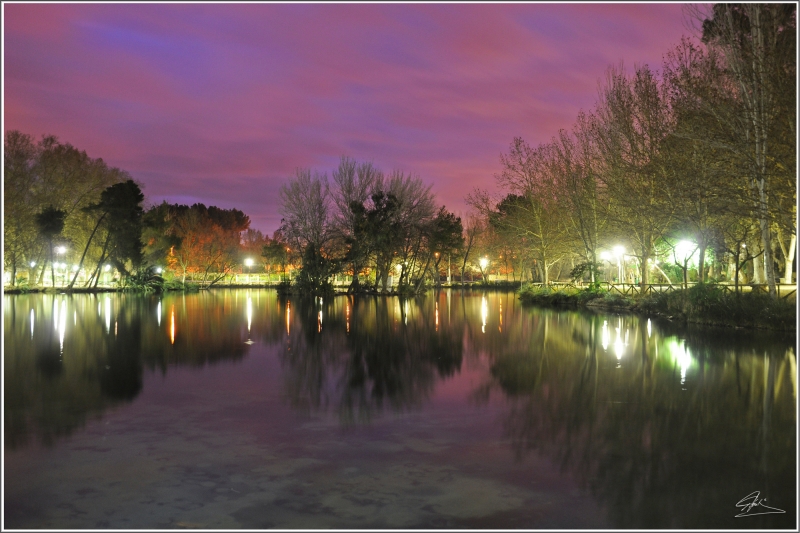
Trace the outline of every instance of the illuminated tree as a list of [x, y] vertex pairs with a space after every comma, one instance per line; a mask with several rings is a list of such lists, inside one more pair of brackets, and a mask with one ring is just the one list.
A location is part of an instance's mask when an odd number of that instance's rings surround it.
[[53, 240], [62, 233], [64, 226], [67, 213], [65, 211], [49, 206], [35, 216], [35, 221], [39, 234], [48, 243], [50, 266], [51, 264], [51, 279], [54, 288], [55, 282], [53, 260], [53, 253], [54, 251]]

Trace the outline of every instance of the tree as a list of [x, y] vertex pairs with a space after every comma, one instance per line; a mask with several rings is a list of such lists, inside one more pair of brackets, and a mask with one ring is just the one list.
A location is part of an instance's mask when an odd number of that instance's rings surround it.
[[441, 285], [439, 266], [445, 255], [449, 256], [454, 253], [458, 253], [464, 244], [463, 229], [460, 217], [448, 211], [443, 205], [437, 214], [436, 218], [432, 222], [428, 239], [428, 245], [430, 254], [434, 259], [433, 269], [435, 273], [435, 281], [437, 285]]
[[351, 291], [357, 291], [359, 287], [359, 275], [365, 266], [371, 251], [365, 239], [366, 206], [377, 187], [383, 180], [383, 174], [370, 163], [358, 163], [354, 159], [342, 156], [337, 170], [333, 172], [332, 177], [335, 186], [331, 193], [334, 208], [332, 226], [333, 232], [346, 248], [345, 261], [351, 265], [352, 273]]
[[261, 255], [266, 261], [270, 268], [272, 264], [280, 264], [284, 282], [286, 278], [286, 267], [288, 263], [289, 255], [289, 250], [286, 243], [282, 240], [281, 232], [277, 232], [270, 241], [262, 247]]
[[5, 134], [4, 145], [3, 203], [4, 217], [4, 263], [10, 268], [12, 285], [16, 283], [17, 269], [27, 261], [34, 259], [36, 255], [36, 237], [37, 227], [35, 223], [36, 203], [33, 198], [35, 175], [34, 169], [38, 151], [30, 135], [25, 135], [18, 131], [10, 131]]
[[243, 232], [240, 250], [239, 264], [244, 265], [247, 259], [256, 260], [260, 263], [265, 271], [267, 266], [265, 262], [265, 258], [262, 254], [264, 248], [270, 240], [262, 234], [261, 231], [250, 228]]
[[466, 226], [464, 229], [464, 244], [462, 248], [463, 255], [460, 270], [460, 280], [463, 286], [464, 280], [464, 273], [471, 253], [480, 235], [484, 228], [481, 218], [475, 214], [473, 214], [468, 217]]
[[[711, 50], [718, 52], [724, 59], [724, 70], [735, 93], [735, 105], [730, 113], [715, 115], [721, 118], [733, 142], [728, 145], [747, 161], [747, 184], [751, 194], [751, 200], [760, 228], [766, 276], [770, 294], [777, 298], [771, 231], [773, 220], [771, 187], [775, 181], [776, 169], [779, 173], [794, 172], [794, 149], [774, 149], [787, 143], [793, 145], [796, 132], [793, 121], [785, 119], [796, 114], [793, 88], [796, 78], [796, 6], [792, 4], [714, 4], [710, 12], [692, 8], [689, 13], [702, 21], [702, 38]], [[713, 109], [715, 103], [706, 100], [704, 104], [707, 109]], [[781, 127], [788, 131], [789, 135], [781, 132]]]
[[633, 77], [626, 76], [621, 67], [608, 70], [593, 120], [592, 135], [598, 151], [599, 177], [609, 197], [607, 215], [618, 231], [629, 236], [639, 262], [642, 288], [649, 284], [649, 259], [653, 256], [656, 241], [674, 220], [674, 205], [668, 199], [674, 193], [668, 170], [668, 162], [663, 153], [663, 142], [674, 128], [674, 119], [665, 93], [666, 87], [647, 66], [636, 67]]
[[[118, 169], [108, 167], [102, 159], [92, 159], [85, 153], [51, 135], [45, 136], [34, 144], [32, 137], [15, 130], [6, 132], [4, 147], [4, 263], [14, 271], [24, 262], [32, 262], [45, 266], [42, 257], [48, 254], [45, 244], [36, 239], [37, 231], [34, 217], [48, 206], [65, 211], [63, 234], [75, 242], [84, 242], [92, 230], [96, 221], [89, 213], [83, 211], [84, 207], [97, 202], [102, 191], [112, 184], [121, 182], [128, 178], [127, 174]], [[99, 255], [99, 249], [90, 250], [90, 258]], [[40, 272], [40, 283], [46, 271], [43, 267]]]
[[517, 243], [525, 242], [524, 249], [517, 244], [513, 248], [531, 256], [540, 271], [541, 279], [547, 284], [550, 279], [549, 273], [552, 267], [564, 259], [574, 249], [568, 238], [568, 221], [558, 193], [562, 187], [563, 173], [558, 171], [557, 155], [553, 145], [541, 145], [534, 149], [521, 138], [515, 138], [510, 145], [509, 152], [501, 155], [502, 172], [496, 176], [497, 183], [509, 192], [501, 201], [495, 204], [486, 193], [475, 190], [467, 201], [485, 216], [490, 226], [501, 238], [510, 239]]
[[35, 221], [39, 234], [48, 244], [51, 269], [51, 280], [54, 288], [55, 282], [53, 260], [53, 250], [54, 252], [53, 240], [62, 233], [64, 226], [64, 222], [67, 215], [65, 211], [49, 206], [35, 216]]
[[280, 212], [282, 219], [281, 232], [293, 246], [299, 250], [303, 250], [310, 246], [320, 249], [330, 238], [331, 230], [328, 218], [329, 210], [329, 191], [326, 174], [314, 173], [313, 177], [310, 169], [298, 169], [294, 177], [285, 185], [281, 187], [280, 194], [282, 202]]
[[610, 198], [604, 192], [600, 181], [597, 176], [597, 154], [591, 138], [591, 120], [581, 111], [571, 134], [562, 130], [553, 142], [558, 171], [563, 175], [559, 182], [561, 186], [558, 193], [564, 204], [569, 218], [570, 226], [583, 245], [583, 268], [589, 272], [591, 282], [595, 282], [598, 247], [607, 227]]
[[142, 247], [142, 221], [143, 211], [142, 204], [144, 197], [138, 185], [132, 179], [127, 181], [110, 186], [101, 193], [100, 201], [84, 208], [86, 212], [94, 213], [98, 218], [93, 230], [88, 239], [74, 276], [69, 284], [69, 288], [73, 287], [93, 239], [98, 229], [103, 225], [106, 231], [105, 239], [95, 275], [96, 279], [101, 265], [108, 258], [115, 264], [117, 269], [126, 274], [125, 262], [130, 260], [134, 268], [139, 266], [143, 258]]

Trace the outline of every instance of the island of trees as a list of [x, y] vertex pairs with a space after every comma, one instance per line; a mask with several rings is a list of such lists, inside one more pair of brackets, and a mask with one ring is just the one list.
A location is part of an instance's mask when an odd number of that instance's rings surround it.
[[492, 280], [550, 282], [573, 280], [597, 286], [600, 282], [683, 285], [691, 281], [763, 285], [774, 299], [780, 282], [792, 284], [796, 249], [796, 10], [794, 4], [718, 4], [702, 16], [701, 42], [685, 39], [666, 53], [660, 71], [644, 65], [608, 68], [593, 109], [579, 113], [572, 128], [557, 132], [550, 142], [533, 147], [520, 137], [512, 140], [495, 177], [500, 196], [478, 188], [466, 198], [472, 210], [463, 217], [438, 204], [429, 186], [419, 177], [401, 170], [383, 171], [370, 162], [343, 157], [331, 173], [299, 168], [281, 189], [281, 227], [271, 238], [250, 227], [249, 217], [241, 211], [197, 204], [190, 206], [164, 203], [146, 207], [139, 185], [125, 173], [50, 135], [38, 141], [16, 130], [5, 133], [4, 265], [8, 284], [96, 287], [115, 274], [123, 285], [146, 287], [155, 280], [180, 287], [192, 282], [211, 287], [237, 274], [263, 273], [303, 293], [324, 293], [336, 282], [351, 291], [420, 292], [425, 286]]

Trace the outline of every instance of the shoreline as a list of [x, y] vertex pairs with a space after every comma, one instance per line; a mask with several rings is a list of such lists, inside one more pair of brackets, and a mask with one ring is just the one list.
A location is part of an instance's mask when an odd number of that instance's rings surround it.
[[[589, 294], [578, 292], [552, 291], [548, 293], [527, 294], [514, 287], [504, 284], [495, 286], [477, 283], [461, 285], [443, 285], [439, 287], [430, 287], [425, 290], [438, 290], [449, 289], [458, 290], [515, 292], [521, 304], [556, 309], [580, 309], [595, 311], [636, 314], [643, 317], [660, 319], [682, 324], [735, 329], [766, 330], [786, 332], [796, 332], [796, 316], [789, 326], [786, 319], [770, 320], [766, 309], [754, 309], [738, 321], [731, 316], [720, 318], [711, 318], [702, 313], [698, 316], [688, 311], [658, 309], [653, 298], [607, 297], [611, 293]], [[14, 288], [4, 288], [2, 293], [9, 295], [40, 294], [100, 294], [105, 293], [158, 294], [113, 287], [81, 288], [62, 288], [39, 287], [30, 289]], [[207, 288], [167, 289], [160, 293], [197, 292], [217, 289], [240, 290], [274, 290], [284, 296], [299, 296], [298, 292], [282, 290], [280, 285], [248, 284], [218, 284]], [[386, 292], [367, 290], [351, 293], [347, 292], [347, 286], [335, 288], [330, 296], [356, 295], [363, 296], [398, 296], [413, 297], [417, 295], [391, 290]], [[689, 296], [685, 293], [683, 299]]]
[[[796, 332], [796, 306], [791, 306], [786, 302], [772, 302], [764, 300], [745, 303], [758, 304], [747, 310], [746, 314], [737, 318], [735, 314], [737, 310], [731, 309], [727, 315], [715, 318], [709, 315], [726, 313], [725, 302], [701, 302], [699, 306], [691, 301], [692, 297], [691, 289], [683, 289], [671, 297], [673, 301], [667, 301], [666, 294], [634, 298], [605, 294], [571, 293], [556, 291], [543, 294], [520, 294], [520, 300], [523, 304], [560, 309], [581, 309], [595, 311], [631, 313], [643, 317], [665, 320], [678, 324], [731, 329], [740, 330], [744, 329], [783, 332]], [[786, 312], [787, 308], [791, 307], [794, 315], [791, 320], [776, 313], [775, 304], [783, 309], [778, 311]], [[753, 298], [739, 294], [744, 299]]]

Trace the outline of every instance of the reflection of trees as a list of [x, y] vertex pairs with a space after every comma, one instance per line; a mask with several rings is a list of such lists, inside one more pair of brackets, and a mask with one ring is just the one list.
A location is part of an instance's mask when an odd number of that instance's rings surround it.
[[[248, 348], [244, 341], [248, 338], [245, 294], [241, 291], [209, 292], [195, 294], [167, 294], [162, 297], [135, 295], [35, 295], [5, 296], [4, 301], [4, 351], [5, 445], [13, 448], [24, 445], [33, 434], [46, 445], [84, 425], [87, 419], [100, 414], [117, 403], [132, 400], [141, 392], [144, 368], [167, 371], [170, 366], [201, 366], [225, 360], [237, 360], [243, 358]], [[263, 292], [250, 299], [256, 319], [251, 325], [253, 338], [264, 336], [279, 338], [281, 326], [275, 294]], [[34, 318], [34, 330], [31, 334], [31, 311]]]
[[[794, 522], [795, 423], [794, 352], [784, 352], [789, 343], [761, 342], [759, 351], [747, 353], [742, 347], [748, 345], [729, 338], [725, 349], [713, 349], [714, 334], [690, 332], [685, 345], [670, 337], [649, 338], [644, 321], [632, 317], [622, 320], [631, 337], [618, 366], [612, 345], [606, 351], [602, 345], [602, 317], [576, 318], [559, 323], [555, 342], [530, 340], [533, 349], [526, 352], [511, 350], [493, 358], [491, 388], [500, 388], [511, 400], [505, 427], [520, 457], [532, 449], [556, 459], [563, 469], [570, 471], [606, 507], [616, 527], [740, 527], [773, 527]], [[733, 519], [736, 501], [756, 489], [774, 505], [787, 510], [787, 514], [752, 517], [743, 526]]]
[[434, 328], [438, 300], [431, 298], [403, 299], [349, 295], [320, 303], [319, 299], [292, 299], [293, 320], [289, 337], [283, 356], [288, 395], [293, 406], [309, 410], [336, 409], [343, 421], [366, 420], [387, 406], [396, 412], [419, 406], [430, 394], [437, 378], [451, 375], [460, 368], [462, 356], [462, 328]]

